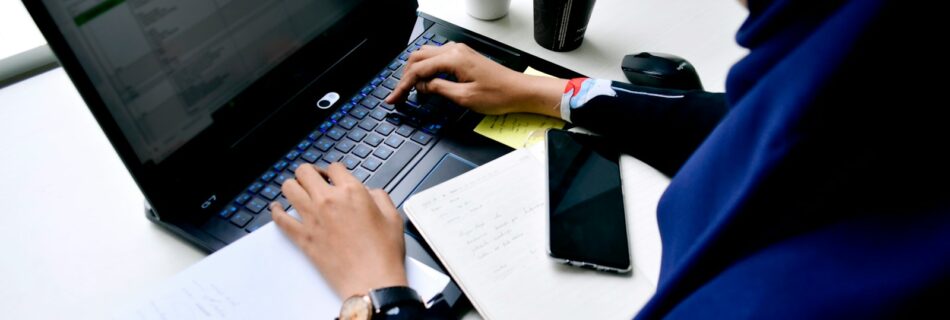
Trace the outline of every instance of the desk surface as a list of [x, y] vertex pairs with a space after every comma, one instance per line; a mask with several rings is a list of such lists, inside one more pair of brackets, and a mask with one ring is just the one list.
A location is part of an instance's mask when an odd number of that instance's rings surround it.
[[[0, 250], [5, 256], [0, 266], [4, 279], [0, 291], [0, 307], [6, 318], [105, 318], [123, 298], [147, 289], [204, 257], [203, 253], [146, 220], [143, 211], [143, 197], [62, 69], [56, 69], [0, 90], [0, 176], [0, 210], [6, 220], [0, 225]], [[532, 41], [532, 0], [513, 0], [509, 16], [491, 23], [467, 17], [461, 0], [420, 0], [420, 9], [433, 15], [593, 77], [624, 80], [618, 66], [623, 55], [641, 51], [659, 51], [680, 54], [695, 64], [706, 87], [714, 91], [722, 90], [728, 68], [745, 53], [734, 44], [733, 35], [746, 12], [734, 1], [601, 0], [597, 3], [584, 45], [572, 53], [555, 53], [541, 48]]]

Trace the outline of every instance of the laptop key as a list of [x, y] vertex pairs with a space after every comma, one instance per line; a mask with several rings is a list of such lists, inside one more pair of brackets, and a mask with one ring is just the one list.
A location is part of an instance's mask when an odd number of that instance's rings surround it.
[[416, 142], [422, 145], [426, 145], [433, 138], [429, 135], [420, 131], [412, 135], [411, 140]]
[[384, 147], [379, 147], [373, 154], [373, 155], [381, 159], [385, 160], [390, 157], [393, 153], [394, 151], [391, 149]]
[[343, 154], [339, 152], [334, 150], [335, 151], [331, 151], [326, 154], [325, 155], [323, 160], [330, 163], [339, 161], [343, 158]]
[[375, 171], [382, 165], [382, 161], [379, 160], [374, 157], [372, 157], [363, 162], [362, 167], [367, 169], [370, 171]]
[[311, 149], [306, 152], [305, 152], [301, 155], [301, 159], [302, 159], [310, 163], [313, 163], [317, 161], [321, 155], [321, 153], [314, 151], [316, 150]]
[[246, 193], [243, 193], [236, 197], [237, 198], [233, 201], [239, 205], [243, 205], [244, 204], [251, 199], [251, 196], [250, 195]]
[[361, 158], [365, 158], [372, 152], [372, 148], [369, 147], [361, 144], [354, 149], [352, 153], [353, 154]]
[[278, 184], [278, 185], [282, 185], [286, 180], [294, 178], [294, 176], [293, 175], [286, 171], [282, 171], [275, 177], [274, 182]]
[[288, 170], [291, 172], [296, 172], [297, 168], [303, 164], [306, 163], [302, 159], [294, 161], [290, 166], [289, 165], [287, 170]]
[[387, 110], [391, 111], [396, 109], [396, 107], [394, 105], [386, 103], [380, 103], [379, 106]]
[[237, 207], [233, 205], [229, 205], [229, 206], [219, 212], [219, 217], [222, 218], [226, 219], [230, 217], [238, 211]]
[[392, 76], [393, 77], [397, 79], [402, 79], [404, 70], [404, 66], [400, 67], [395, 71], [394, 72]]
[[305, 150], [310, 147], [312, 143], [310, 140], [306, 139], [298, 143], [297, 148], [300, 152], [301, 151]]
[[372, 93], [373, 96], [381, 100], [385, 99], [391, 92], [390, 90], [383, 87], [377, 87]]
[[345, 135], [345, 131], [338, 127], [333, 127], [325, 133], [325, 136], [329, 137], [334, 140], [339, 140]]
[[347, 136], [349, 139], [354, 141], [355, 142], [360, 142], [367, 134], [367, 132], [359, 129], [355, 129], [350, 132]]
[[404, 137], [408, 137], [412, 134], [414, 130], [415, 129], [410, 126], [406, 125], [401, 125], [396, 131], [396, 133]]
[[254, 218], [251, 213], [244, 210], [241, 210], [234, 215], [231, 219], [230, 222], [236, 226], [240, 228], [244, 227]]
[[292, 161], [296, 159], [300, 154], [301, 153], [297, 150], [292, 150], [285, 155], [284, 159], [288, 161]]
[[266, 199], [271, 201], [278, 197], [280, 195], [281, 191], [280, 186], [273, 184], [269, 184], [263, 188], [260, 193], [260, 195]]
[[448, 40], [446, 37], [439, 35], [435, 35], [431, 40], [439, 45], [441, 45], [445, 44]]
[[370, 115], [373, 119], [381, 121], [385, 119], [388, 113], [385, 109], [380, 108], [380, 109], [373, 110], [370, 114]]
[[398, 84], [398, 80], [393, 78], [387, 78], [382, 84], [382, 86], [387, 88], [393, 91]]
[[355, 143], [352, 143], [354, 142], [347, 140], [343, 140], [345, 141], [342, 141], [337, 144], [335, 149], [340, 151], [343, 153], [347, 153], [355, 147]]
[[374, 147], [376, 147], [381, 144], [384, 139], [380, 136], [374, 133], [371, 134], [370, 134], [365, 138], [364, 142]]
[[283, 160], [273, 165], [273, 169], [278, 172], [286, 168], [289, 164], [287, 161], [283, 161]]
[[321, 151], [325, 152], [331, 149], [334, 143], [334, 141], [326, 137], [323, 137], [313, 144], [314, 147]]
[[361, 161], [357, 158], [352, 156], [346, 156], [341, 163], [345, 165], [347, 169], [352, 170], [358, 166], [360, 162]]
[[366, 117], [369, 113], [371, 111], [362, 106], [353, 109], [349, 114], [354, 117], [358, 119], [362, 119]]
[[360, 182], [364, 182], [369, 178], [370, 174], [364, 170], [360, 169], [357, 169], [353, 171], [354, 178], [355, 176]]
[[349, 130], [356, 126], [358, 122], [358, 120], [352, 117], [346, 117], [338, 122], [338, 125], [348, 130]]
[[395, 128], [392, 124], [386, 123], [382, 123], [377, 127], [375, 131], [385, 136], [387, 136], [391, 134], [395, 129]]
[[400, 139], [398, 135], [394, 135], [386, 139], [385, 144], [390, 146], [394, 148], [398, 148], [404, 141], [404, 139]]
[[401, 61], [393, 61], [388, 67], [388, 69], [392, 70], [396, 70], [397, 69], [402, 65]]
[[282, 195], [275, 200], [279, 203], [280, 203], [283, 209], [288, 210], [290, 209], [291, 205], [288, 199]]
[[246, 204], [245, 207], [247, 209], [253, 213], [258, 213], [267, 207], [268, 203], [267, 201], [261, 198], [257, 197], [255, 197], [255, 198]]
[[386, 186], [402, 169], [406, 167], [409, 163], [422, 149], [421, 147], [414, 144], [407, 144], [401, 148], [387, 161], [380, 167], [377, 170], [373, 176], [366, 182], [366, 186], [370, 188], [382, 188]]
[[359, 103], [363, 106], [369, 109], [371, 109], [375, 108], [377, 104], [379, 104], [380, 100], [372, 96], [368, 96]]
[[276, 172], [269, 170], [268, 171], [260, 177], [260, 180], [267, 182], [271, 180], [276, 176]]
[[252, 193], [256, 193], [262, 189], [264, 185], [263, 183], [259, 182], [255, 182], [248, 188], [248, 192]]
[[[364, 119], [364, 120], [360, 122], [359, 127], [367, 131], [372, 131], [376, 126], [379, 122], [378, 120], [370, 119]], [[385, 117], [385, 114], [383, 114], [383, 117]]]

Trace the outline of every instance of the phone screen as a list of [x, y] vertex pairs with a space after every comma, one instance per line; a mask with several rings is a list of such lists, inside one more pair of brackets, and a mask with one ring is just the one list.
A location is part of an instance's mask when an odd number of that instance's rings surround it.
[[547, 135], [549, 203], [549, 250], [552, 257], [572, 264], [621, 272], [631, 270], [628, 246], [619, 165], [619, 153], [612, 148], [601, 138], [559, 130], [549, 130]]

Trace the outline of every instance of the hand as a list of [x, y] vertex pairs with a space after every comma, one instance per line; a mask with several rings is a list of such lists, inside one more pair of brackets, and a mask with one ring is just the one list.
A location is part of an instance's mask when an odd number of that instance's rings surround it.
[[404, 262], [405, 248], [403, 233], [403, 222], [389, 196], [383, 191], [378, 189], [370, 191], [364, 186], [339, 163], [332, 163], [325, 172], [310, 165], [302, 165], [295, 171], [296, 179], [288, 179], [282, 186], [283, 192], [301, 217], [301, 222], [285, 212], [280, 205], [271, 204], [273, 220], [303, 251], [342, 299], [359, 294], [365, 294], [370, 290], [385, 287], [407, 285]]
[[[526, 75], [509, 69], [486, 58], [464, 44], [451, 42], [439, 47], [426, 45], [410, 55], [401, 80], [392, 93], [385, 101], [391, 104], [404, 100], [414, 86], [420, 93], [433, 93], [441, 95], [460, 105], [484, 114], [500, 114], [516, 112], [525, 112], [542, 114], [554, 117], [560, 117], [559, 105], [567, 80]], [[459, 82], [453, 82], [435, 77], [441, 73], [453, 74]]]

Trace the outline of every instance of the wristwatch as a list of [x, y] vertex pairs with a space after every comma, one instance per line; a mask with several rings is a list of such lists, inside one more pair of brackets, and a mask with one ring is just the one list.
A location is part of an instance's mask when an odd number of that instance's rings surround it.
[[371, 290], [367, 294], [359, 295], [355, 295], [344, 300], [341, 308], [339, 320], [369, 320], [388, 311], [393, 307], [407, 303], [423, 305], [421, 297], [411, 288], [403, 286], [396, 286]]

